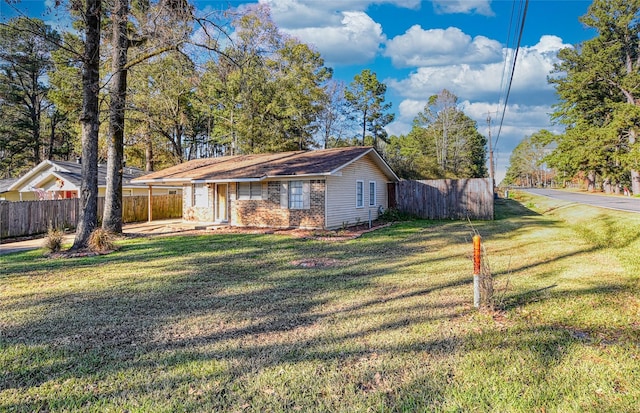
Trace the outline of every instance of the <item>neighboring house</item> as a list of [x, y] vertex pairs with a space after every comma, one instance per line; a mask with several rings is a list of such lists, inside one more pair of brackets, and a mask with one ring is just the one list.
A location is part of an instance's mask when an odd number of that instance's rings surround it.
[[17, 178], [12, 178], [8, 179], [0, 179], [0, 200], [17, 201], [19, 200], [19, 194], [14, 191], [9, 191], [9, 187], [15, 182], [17, 181]]
[[[18, 201], [45, 199], [56, 199], [77, 198], [80, 191], [82, 176], [82, 165], [78, 162], [57, 161], [45, 160], [33, 168], [23, 176], [12, 183], [3, 195], [7, 200]], [[123, 196], [146, 196], [149, 192], [148, 186], [139, 183], [135, 184], [130, 182], [134, 178], [143, 175], [144, 171], [136, 168], [124, 167], [123, 172]], [[106, 189], [106, 178], [107, 172], [106, 165], [98, 165], [98, 197], [104, 197]], [[181, 187], [153, 189], [153, 195], [163, 195], [171, 193], [180, 193]]]
[[313, 151], [301, 151], [270, 154], [240, 155], [194, 160], [137, 178], [133, 182], [155, 185], [172, 185], [181, 184], [183, 189], [183, 219], [189, 221], [227, 224], [233, 226], [247, 226], [281, 228], [333, 229], [367, 222], [374, 219], [389, 206], [388, 184], [398, 182], [398, 176], [372, 147], [348, 147]]

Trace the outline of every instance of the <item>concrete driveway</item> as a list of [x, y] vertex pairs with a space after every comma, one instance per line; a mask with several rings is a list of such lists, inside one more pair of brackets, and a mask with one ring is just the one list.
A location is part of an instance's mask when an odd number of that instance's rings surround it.
[[[171, 219], [169, 220], [161, 220], [149, 222], [126, 224], [123, 227], [123, 233], [146, 234], [156, 234], [174, 232], [178, 232], [186, 229], [182, 224], [182, 219]], [[43, 237], [21, 241], [4, 243], [4, 240], [0, 240], [0, 255], [37, 249], [42, 247], [43, 241]], [[65, 234], [63, 244], [68, 244], [73, 242], [75, 235], [74, 233]]]

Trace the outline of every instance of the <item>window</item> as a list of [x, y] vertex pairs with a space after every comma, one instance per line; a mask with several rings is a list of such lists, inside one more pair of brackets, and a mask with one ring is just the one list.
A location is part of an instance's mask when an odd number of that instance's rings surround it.
[[375, 206], [376, 204], [376, 182], [374, 181], [370, 181], [369, 184], [369, 206]]
[[205, 184], [198, 183], [194, 185], [194, 194], [193, 192], [194, 197], [193, 206], [198, 207], [208, 207], [209, 205], [208, 186], [209, 185]]
[[238, 185], [238, 200], [262, 200], [262, 182], [240, 182]]
[[356, 208], [360, 208], [364, 207], [364, 182], [362, 181], [357, 181], [356, 184]]
[[311, 190], [311, 181], [281, 181], [280, 185], [280, 207], [284, 209], [311, 209], [311, 198], [310, 194]]
[[289, 209], [304, 209], [304, 198], [303, 185], [303, 181], [290, 181], [289, 186]]
[[189, 208], [193, 206], [193, 185], [184, 185], [183, 187], [185, 203], [185, 207]]

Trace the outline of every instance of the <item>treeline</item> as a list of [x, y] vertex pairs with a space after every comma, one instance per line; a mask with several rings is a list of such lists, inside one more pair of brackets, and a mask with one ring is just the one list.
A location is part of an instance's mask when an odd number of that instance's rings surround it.
[[[486, 177], [486, 139], [478, 133], [475, 123], [458, 108], [457, 97], [445, 90], [434, 96], [416, 118], [411, 132], [405, 136], [388, 136], [384, 127], [394, 120], [390, 102], [385, 102], [386, 87], [371, 70], [362, 70], [348, 86], [333, 79], [321, 56], [309, 46], [278, 31], [265, 6], [248, 7], [242, 12], [230, 10], [198, 18], [192, 8], [169, 9], [161, 2], [137, 1], [127, 7], [124, 58], [118, 67], [116, 44], [112, 39], [117, 19], [116, 12], [107, 13], [101, 40], [99, 105], [100, 128], [97, 157], [104, 163], [109, 157], [109, 144], [118, 133], [117, 116], [121, 116], [122, 162], [150, 171], [195, 158], [228, 155], [356, 145], [374, 145], [404, 178]], [[58, 33], [39, 19], [20, 17], [0, 25], [0, 110], [5, 116], [0, 117], [0, 177], [17, 177], [44, 159], [74, 159], [81, 156], [82, 56], [84, 43], [82, 18], [76, 21], [76, 30]], [[120, 107], [116, 105], [116, 83], [122, 87]], [[124, 86], [120, 76], [124, 68], [127, 74]]]
[[549, 81], [553, 84], [560, 99], [552, 116], [559, 123], [565, 126], [565, 133], [557, 135], [544, 131], [527, 138], [513, 153], [505, 184], [518, 184], [539, 173], [551, 169], [553, 178], [558, 184], [565, 185], [570, 182], [583, 182], [587, 190], [601, 189], [607, 192], [615, 192], [625, 187], [631, 188], [634, 194], [640, 194], [640, 144], [637, 139], [640, 126], [640, 95], [637, 88], [640, 83], [640, 1], [604, 0], [595, 0], [580, 21], [587, 27], [595, 30], [597, 36], [574, 47], [561, 50], [558, 55], [560, 61], [555, 66], [554, 74]]
[[[124, 157], [128, 165], [153, 170], [194, 158], [246, 153], [272, 152], [351, 144], [376, 144], [389, 140], [383, 128], [394, 119], [385, 100], [386, 87], [370, 70], [363, 70], [348, 86], [332, 79], [332, 69], [327, 67], [319, 53], [307, 45], [282, 33], [273, 22], [266, 6], [255, 6], [198, 17], [193, 7], [183, 4], [172, 9], [165, 1], [126, 3], [125, 28], [121, 33], [126, 39], [119, 52], [112, 38], [118, 17], [113, 6], [105, 12], [100, 48], [99, 133], [98, 158], [107, 161], [113, 116], [123, 116]], [[0, 25], [0, 138], [0, 177], [15, 177], [44, 159], [71, 159], [81, 155], [82, 59], [85, 44], [83, 22], [79, 17], [75, 29], [60, 34], [38, 19], [19, 17]], [[120, 95], [125, 97], [121, 107], [114, 108], [116, 82], [122, 85], [122, 72], [126, 74]], [[69, 1], [69, 14], [79, 14], [83, 6]], [[119, 64], [117, 52], [125, 55]]]

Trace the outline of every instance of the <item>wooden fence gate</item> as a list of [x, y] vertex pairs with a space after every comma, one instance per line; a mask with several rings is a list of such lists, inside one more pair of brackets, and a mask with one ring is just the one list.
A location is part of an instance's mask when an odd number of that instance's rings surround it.
[[494, 216], [494, 193], [492, 183], [489, 178], [478, 178], [476, 179], [464, 179], [422, 180], [418, 181], [404, 180], [399, 182], [397, 188], [397, 207], [399, 211], [417, 216], [426, 219], [467, 219], [492, 220]]

